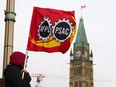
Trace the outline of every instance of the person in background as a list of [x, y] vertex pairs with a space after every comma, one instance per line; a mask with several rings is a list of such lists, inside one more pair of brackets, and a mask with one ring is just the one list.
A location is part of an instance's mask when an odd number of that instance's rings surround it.
[[[5, 83], [5, 87], [31, 87], [30, 83], [31, 79], [30, 75], [29, 74], [26, 70], [23, 70], [25, 58], [26, 55], [24, 53], [17, 51], [15, 52], [13, 52], [10, 57], [10, 63], [9, 63], [4, 71]], [[22, 73], [24, 73], [24, 77], [22, 79]]]

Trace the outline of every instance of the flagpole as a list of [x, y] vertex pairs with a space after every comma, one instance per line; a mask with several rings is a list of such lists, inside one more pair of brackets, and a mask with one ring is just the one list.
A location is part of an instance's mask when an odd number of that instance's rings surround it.
[[81, 19], [82, 17], [82, 6], [81, 8]]
[[81, 19], [83, 14], [82, 12], [84, 11], [82, 11], [85, 7], [86, 9], [86, 5], [82, 5], [84, 6], [81, 6]]
[[[25, 70], [27, 66], [27, 64], [28, 52], [30, 51], [26, 50], [26, 54], [24, 63], [23, 70]], [[24, 71], [22, 74], [22, 78], [24, 78]]]

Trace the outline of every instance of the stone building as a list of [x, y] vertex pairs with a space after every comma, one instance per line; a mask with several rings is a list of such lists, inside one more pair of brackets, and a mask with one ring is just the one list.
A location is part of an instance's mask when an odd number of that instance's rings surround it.
[[85, 29], [84, 25], [83, 18], [80, 18], [79, 24], [77, 32], [77, 35], [73, 46], [73, 50], [71, 50], [70, 55], [70, 78], [69, 87], [94, 87], [93, 80], [93, 55], [92, 50], [90, 50], [89, 44], [87, 38]]

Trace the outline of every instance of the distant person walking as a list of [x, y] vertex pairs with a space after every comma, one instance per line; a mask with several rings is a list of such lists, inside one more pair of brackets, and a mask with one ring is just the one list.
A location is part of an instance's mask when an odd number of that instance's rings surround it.
[[[24, 53], [17, 51], [15, 52], [13, 52], [10, 57], [10, 61], [9, 65], [7, 65], [6, 69], [4, 71], [5, 83], [5, 87], [31, 87], [30, 83], [31, 79], [30, 75], [29, 74], [26, 70], [23, 70], [23, 69], [25, 58], [26, 55]], [[22, 78], [22, 73], [24, 73], [24, 78]]]

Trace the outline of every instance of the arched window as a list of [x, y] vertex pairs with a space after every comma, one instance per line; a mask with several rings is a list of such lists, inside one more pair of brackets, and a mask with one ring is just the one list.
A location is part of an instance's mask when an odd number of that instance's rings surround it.
[[75, 81], [75, 87], [78, 87], [78, 82]]
[[80, 80], [79, 83], [79, 87], [82, 87], [82, 84]]

